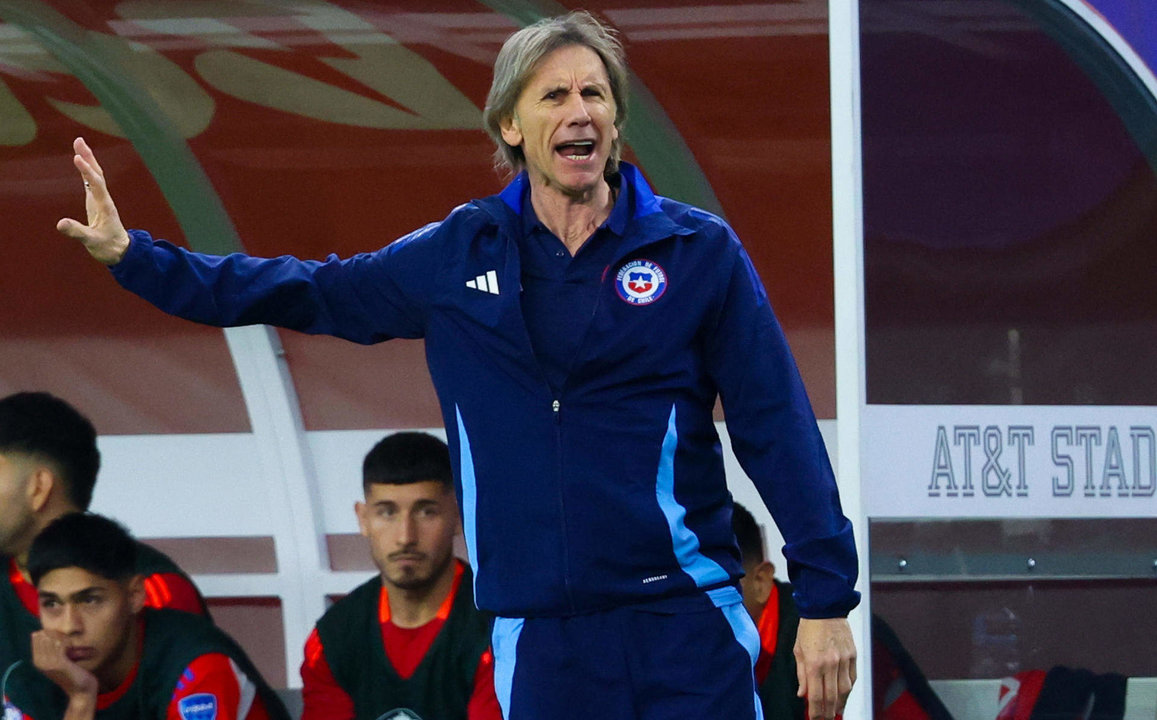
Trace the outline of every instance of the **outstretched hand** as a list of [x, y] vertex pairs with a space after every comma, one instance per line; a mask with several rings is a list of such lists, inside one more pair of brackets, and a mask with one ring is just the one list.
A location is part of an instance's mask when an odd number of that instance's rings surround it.
[[856, 679], [856, 650], [849, 623], [845, 618], [817, 619], [801, 618], [794, 652], [797, 663], [797, 672], [799, 683], [799, 697], [807, 697], [808, 717], [812, 720], [831, 720], [843, 712], [849, 695]]
[[92, 151], [82, 138], [77, 138], [73, 144], [75, 154], [73, 160], [84, 184], [87, 224], [68, 218], [59, 219], [56, 227], [59, 232], [80, 242], [95, 259], [107, 265], [114, 265], [122, 259], [128, 248], [130, 240], [107, 188], [103, 172]]

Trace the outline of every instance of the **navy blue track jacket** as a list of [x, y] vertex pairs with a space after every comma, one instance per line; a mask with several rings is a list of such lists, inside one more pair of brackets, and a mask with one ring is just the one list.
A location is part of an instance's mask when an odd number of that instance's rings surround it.
[[735, 581], [742, 573], [731, 525], [731, 505], [712, 410], [719, 394], [736, 456], [759, 490], [787, 543], [784, 549], [801, 617], [841, 617], [857, 604], [857, 559], [850, 522], [843, 516], [829, 461], [793, 358], [753, 266], [729, 225], [710, 213], [653, 194], [638, 170], [623, 162], [620, 181], [632, 187], [635, 208], [616, 260], [605, 271], [592, 319], [562, 389], [553, 392], [531, 347], [520, 305], [519, 235], [525, 172], [500, 194], [460, 206], [444, 218], [371, 253], [322, 261], [195, 254], [134, 230], [128, 254], [111, 270], [120, 284], [167, 312], [216, 327], [263, 323], [370, 344], [394, 337], [425, 338], [427, 359], [447, 429], [479, 607], [505, 617], [561, 616], [680, 596]]

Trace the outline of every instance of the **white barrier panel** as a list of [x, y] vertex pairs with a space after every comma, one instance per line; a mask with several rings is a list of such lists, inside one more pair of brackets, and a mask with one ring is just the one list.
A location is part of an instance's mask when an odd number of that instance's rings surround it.
[[[934, 680], [929, 683], [945, 705], [955, 720], [993, 720], [997, 717], [1001, 680]], [[1126, 689], [1126, 700], [1123, 720], [1154, 720], [1157, 716], [1157, 678], [1129, 678]]]

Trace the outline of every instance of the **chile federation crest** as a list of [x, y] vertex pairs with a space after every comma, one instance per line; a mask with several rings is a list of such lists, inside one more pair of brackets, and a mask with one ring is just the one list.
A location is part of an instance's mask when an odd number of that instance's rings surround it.
[[661, 267], [655, 263], [644, 259], [637, 259], [624, 264], [617, 274], [616, 283], [616, 289], [620, 298], [631, 305], [646, 305], [655, 301], [665, 292], [667, 281], [665, 273]]

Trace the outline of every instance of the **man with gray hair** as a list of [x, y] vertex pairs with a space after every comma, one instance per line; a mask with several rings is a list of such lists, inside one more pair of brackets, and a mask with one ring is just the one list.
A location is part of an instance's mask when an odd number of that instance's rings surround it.
[[858, 603], [856, 554], [851, 526], [841, 509], [831, 467], [796, 366], [751, 261], [729, 226], [715, 215], [654, 194], [638, 169], [620, 160], [628, 74], [616, 33], [582, 11], [530, 25], [509, 37], [498, 56], [483, 121], [515, 178], [500, 194], [463, 205], [446, 217], [375, 252], [323, 261], [204, 256], [123, 228], [92, 150], [78, 138], [74, 162], [86, 184], [88, 224], [61, 219], [58, 230], [81, 241], [123, 286], [170, 313], [219, 327], [263, 323], [370, 344], [395, 337], [422, 338], [447, 429], [477, 605], [497, 616], [492, 633], [497, 694], [507, 720], [761, 718], [752, 669], [759, 642], [736, 585], [743, 571], [731, 526], [731, 506], [712, 410], [721, 396], [734, 449], [779, 524], [802, 618], [795, 651], [812, 718], [831, 718], [841, 711], [855, 679], [855, 649], [846, 615]]

